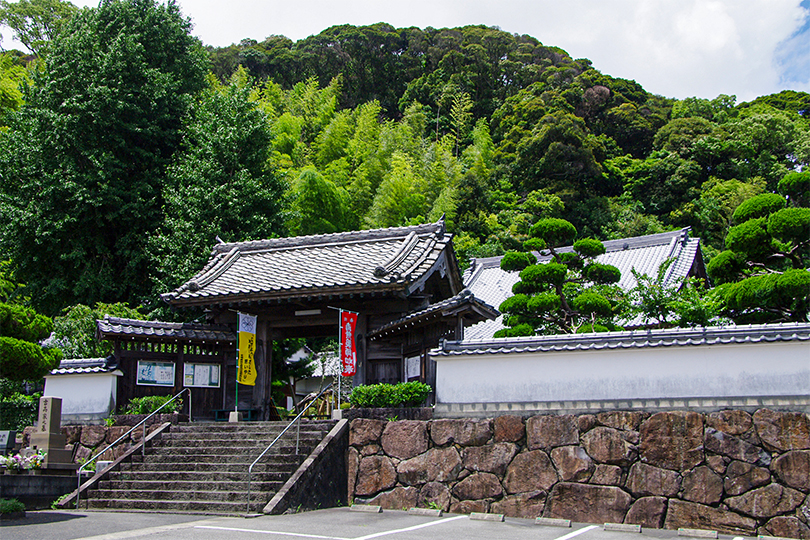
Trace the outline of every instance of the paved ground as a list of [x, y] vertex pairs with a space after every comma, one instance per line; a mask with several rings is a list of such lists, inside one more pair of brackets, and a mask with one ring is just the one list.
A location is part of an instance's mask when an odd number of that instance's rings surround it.
[[[441, 517], [414, 516], [401, 511], [385, 511], [379, 514], [353, 512], [344, 507], [284, 516], [262, 516], [250, 519], [203, 516], [198, 515], [110, 512], [52, 511], [29, 512], [24, 520], [4, 522], [0, 526], [0, 537], [4, 540], [115, 540], [123, 539], [176, 540], [366, 540], [389, 537], [393, 540], [421, 540], [428, 538], [447, 540], [589, 540], [640, 540], [677, 538], [676, 531], [644, 530], [642, 534], [604, 531], [600, 525], [575, 524], [570, 528], [537, 526], [533, 520], [507, 518], [505, 522], [474, 521], [465, 515], [447, 514]], [[720, 535], [720, 539], [743, 538]]]

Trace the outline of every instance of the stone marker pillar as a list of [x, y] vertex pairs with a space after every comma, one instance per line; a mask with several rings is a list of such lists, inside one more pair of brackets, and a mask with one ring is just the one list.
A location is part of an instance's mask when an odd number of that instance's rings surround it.
[[72, 461], [72, 451], [66, 449], [66, 436], [61, 433], [61, 416], [62, 398], [49, 396], [40, 398], [39, 406], [38, 425], [36, 431], [30, 436], [30, 447], [36, 450], [42, 450], [47, 453], [42, 468], [65, 469], [75, 469], [76, 465]]

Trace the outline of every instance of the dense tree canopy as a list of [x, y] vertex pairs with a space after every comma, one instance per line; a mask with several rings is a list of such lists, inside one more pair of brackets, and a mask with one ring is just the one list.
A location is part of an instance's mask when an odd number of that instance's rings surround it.
[[726, 250], [717, 255], [708, 265], [707, 270], [718, 285], [718, 293], [729, 316], [739, 322], [770, 322], [807, 321], [810, 310], [810, 233], [810, 208], [802, 205], [810, 192], [810, 172], [787, 174], [779, 184], [780, 194], [768, 193], [757, 195], [739, 204], [732, 217], [735, 225], [729, 229], [725, 242]]
[[[537, 223], [550, 219], [567, 219], [581, 237], [612, 239], [691, 226], [710, 259], [725, 250], [730, 229], [745, 225], [733, 216], [745, 200], [781, 190], [792, 208], [809, 204], [800, 184], [782, 180], [810, 165], [809, 94], [785, 91], [737, 105], [734, 95], [677, 100], [651, 94], [634, 81], [603, 75], [586, 59], [574, 59], [559, 48], [483, 25], [440, 29], [396, 28], [384, 23], [361, 27], [340, 25], [296, 42], [281, 36], [204, 50], [174, 3], [159, 4], [154, 0], [104, 0], [98, 8], [81, 10], [44, 46], [48, 52], [39, 72], [27, 69], [20, 53], [0, 55], [0, 139], [0, 254], [26, 283], [34, 306], [52, 316], [71, 305], [122, 302], [144, 306], [155, 315], [157, 297], [197, 272], [214, 242], [403, 225], [444, 217], [462, 261], [523, 249]], [[565, 328], [605, 323], [594, 316], [580, 316]], [[32, 4], [62, 6], [58, 0], [25, 0]], [[581, 279], [570, 267], [565, 279]], [[785, 254], [785, 239], [773, 237]], [[615, 312], [616, 299], [603, 291]], [[206, 54], [212, 73], [206, 78]]]
[[152, 0], [103, 0], [98, 9], [79, 11], [53, 42], [46, 66], [25, 96], [26, 103], [9, 121], [10, 130], [0, 137], [0, 170], [4, 191], [2, 204], [4, 242], [19, 278], [28, 284], [35, 304], [51, 314], [72, 303], [122, 300], [135, 302], [149, 291], [147, 238], [162, 220], [164, 174], [182, 140], [182, 120], [204, 82], [204, 54], [198, 41], [189, 35], [190, 23], [180, 15], [176, 4], [161, 5]]

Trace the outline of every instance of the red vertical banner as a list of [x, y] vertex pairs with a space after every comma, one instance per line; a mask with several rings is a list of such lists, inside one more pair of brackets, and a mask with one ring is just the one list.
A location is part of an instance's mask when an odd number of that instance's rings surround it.
[[346, 311], [341, 311], [340, 322], [341, 349], [340, 355], [342, 366], [342, 376], [352, 376], [356, 374], [356, 357], [355, 334], [358, 314]]

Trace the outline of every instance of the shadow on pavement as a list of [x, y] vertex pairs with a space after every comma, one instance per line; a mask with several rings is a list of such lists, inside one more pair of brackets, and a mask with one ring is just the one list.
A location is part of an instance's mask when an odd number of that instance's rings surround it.
[[5, 521], [0, 526], [15, 526], [36, 525], [62, 522], [86, 517], [86, 515], [80, 514], [71, 514], [63, 512], [33, 511], [27, 512], [25, 518]]

